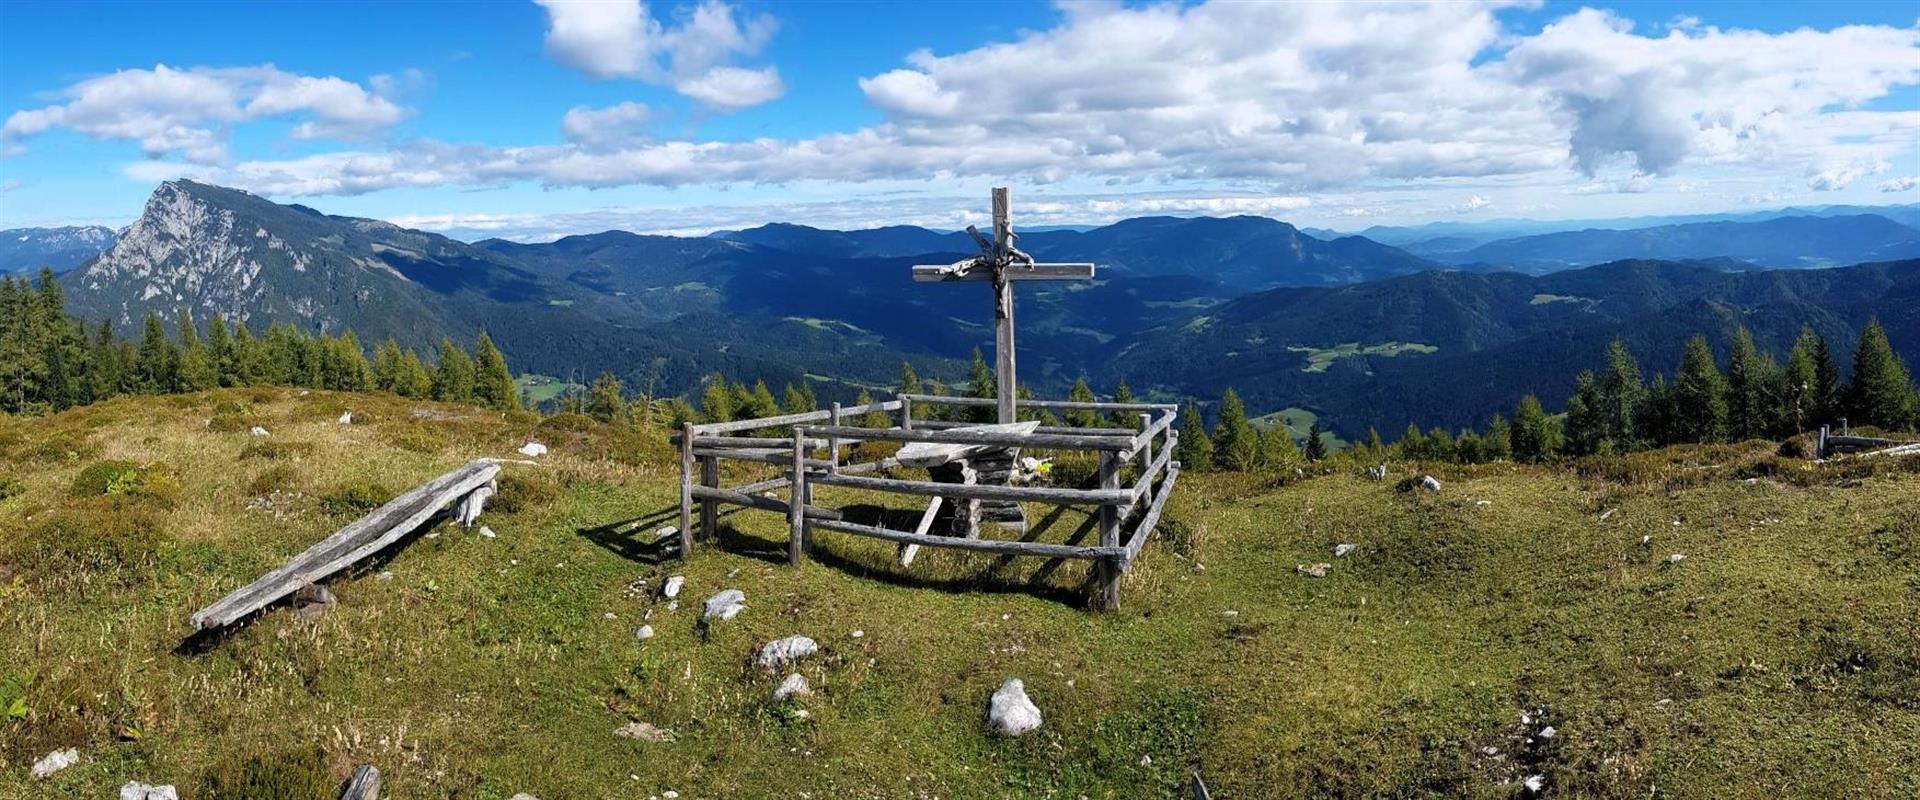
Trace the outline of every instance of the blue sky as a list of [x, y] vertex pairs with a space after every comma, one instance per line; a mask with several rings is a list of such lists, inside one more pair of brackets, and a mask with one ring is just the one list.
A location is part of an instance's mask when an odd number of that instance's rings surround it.
[[157, 180], [191, 176], [338, 213], [378, 217], [460, 235], [538, 239], [608, 228], [692, 232], [784, 220], [845, 227], [898, 223], [952, 225], [978, 213], [986, 186], [1011, 184], [1028, 223], [1102, 222], [1130, 215], [1256, 213], [1331, 228], [1500, 217], [1581, 218], [1822, 204], [1920, 202], [1920, 10], [1910, 3], [1331, 4], [986, 4], [519, 2], [482, 3], [0, 4], [0, 227], [130, 221]]

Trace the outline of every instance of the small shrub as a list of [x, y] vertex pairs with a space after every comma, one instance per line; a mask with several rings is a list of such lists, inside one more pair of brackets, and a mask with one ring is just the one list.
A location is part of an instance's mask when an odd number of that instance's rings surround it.
[[0, 475], [0, 502], [3, 502], [22, 493], [23, 487], [20, 481], [12, 476]]
[[257, 438], [246, 445], [239, 454], [242, 459], [295, 460], [311, 455], [315, 446], [309, 442], [274, 441], [270, 438]]
[[390, 501], [396, 495], [390, 489], [365, 479], [354, 479], [338, 486], [321, 497], [322, 506], [332, 515], [362, 515]]
[[247, 756], [242, 761], [237, 753], [214, 765], [204, 776], [198, 796], [210, 800], [310, 800], [335, 796], [340, 787], [328, 774], [323, 753], [313, 749], [290, 749], [282, 752]]
[[104, 496], [72, 504], [46, 515], [24, 532], [15, 545], [21, 558], [15, 560], [43, 579], [79, 574], [88, 575], [122, 569], [140, 569], [152, 566], [164, 541], [164, 518], [151, 508], [130, 502], [125, 497]]
[[260, 422], [254, 415], [244, 412], [217, 412], [208, 420], [208, 429], [214, 432], [227, 433], [248, 432], [254, 427], [259, 426]]
[[180, 483], [165, 466], [156, 464], [141, 466], [126, 461], [110, 460], [89, 465], [77, 475], [69, 491], [70, 496], [77, 498], [116, 496], [136, 499], [163, 509], [172, 509], [184, 494]]
[[618, 463], [636, 466], [654, 464], [677, 463], [677, 450], [669, 441], [665, 432], [658, 429], [616, 426], [613, 430], [608, 442], [610, 460]]
[[220, 400], [213, 406], [213, 412], [217, 415], [224, 415], [241, 416], [249, 413], [249, 409], [241, 403], [230, 398]]
[[443, 431], [424, 425], [416, 424], [391, 436], [391, 444], [398, 448], [412, 452], [425, 454], [439, 452], [448, 446], [451, 440], [448, 434]]
[[594, 419], [583, 414], [571, 413], [561, 413], [547, 418], [540, 423], [538, 428], [544, 431], [567, 432], [586, 432], [594, 429], [598, 424]]
[[543, 472], [516, 472], [501, 475], [498, 484], [498, 489], [488, 502], [489, 509], [505, 513], [514, 513], [551, 504], [560, 496], [559, 484], [550, 474]]
[[290, 489], [297, 485], [299, 478], [299, 473], [287, 464], [275, 464], [258, 475], [249, 483], [248, 490], [249, 496], [260, 497]]

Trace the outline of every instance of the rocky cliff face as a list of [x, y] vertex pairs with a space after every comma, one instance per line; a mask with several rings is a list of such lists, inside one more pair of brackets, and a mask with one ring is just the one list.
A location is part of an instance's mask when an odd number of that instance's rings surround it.
[[101, 226], [76, 226], [53, 228], [23, 228], [0, 231], [0, 273], [15, 272], [36, 272], [45, 267], [57, 272], [65, 272], [90, 260], [113, 245], [117, 235], [113, 229]]

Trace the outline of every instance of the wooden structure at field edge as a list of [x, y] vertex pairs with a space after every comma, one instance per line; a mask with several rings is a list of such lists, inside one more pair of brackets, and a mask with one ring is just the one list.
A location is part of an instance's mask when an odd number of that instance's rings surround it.
[[[1096, 561], [1097, 606], [1117, 608], [1120, 582], [1157, 526], [1181, 467], [1172, 457], [1178, 442], [1177, 406], [1165, 404], [1024, 400], [1019, 404], [1040, 409], [1138, 413], [1136, 429], [1039, 427], [1029, 434], [980, 429], [967, 423], [934, 423], [912, 417], [915, 404], [963, 407], [998, 406], [998, 400], [901, 393], [893, 400], [852, 407], [833, 406], [827, 410], [702, 425], [686, 424], [675, 440], [681, 456], [680, 547], [683, 557], [692, 552], [697, 533], [714, 537], [720, 504], [779, 513], [788, 520], [788, 559], [795, 565], [802, 563], [815, 531], [823, 530], [885, 540], [905, 546], [952, 548], [1007, 555]], [[961, 484], [874, 476], [901, 467], [895, 458], [841, 464], [844, 447], [868, 441], [1019, 448], [1023, 451], [1090, 451], [1099, 455], [1097, 487], [1075, 487]], [[1099, 537], [1096, 546], [927, 534], [934, 506], [943, 501], [990, 500], [1095, 507]], [[929, 509], [917, 530], [910, 532], [848, 522], [839, 511], [813, 503], [816, 487], [840, 487], [930, 498]], [[782, 466], [780, 476], [740, 486], [721, 487], [719, 463], [724, 459]], [[846, 424], [876, 413], [888, 415], [889, 427], [864, 427]], [[790, 426], [792, 435], [778, 438], [729, 435]], [[1135, 475], [1128, 485], [1121, 482], [1131, 466]], [[768, 494], [785, 488], [785, 500]]]

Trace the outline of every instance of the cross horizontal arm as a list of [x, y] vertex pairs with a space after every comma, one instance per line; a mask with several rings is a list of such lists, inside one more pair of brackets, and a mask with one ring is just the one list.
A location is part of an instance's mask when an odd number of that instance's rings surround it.
[[[1095, 265], [1091, 263], [1037, 263], [1032, 265], [1010, 265], [1005, 270], [1005, 275], [1012, 280], [1086, 280], [1094, 277]], [[915, 265], [912, 269], [914, 282], [992, 281], [994, 271], [984, 268], [974, 268], [960, 274], [953, 265]]]

